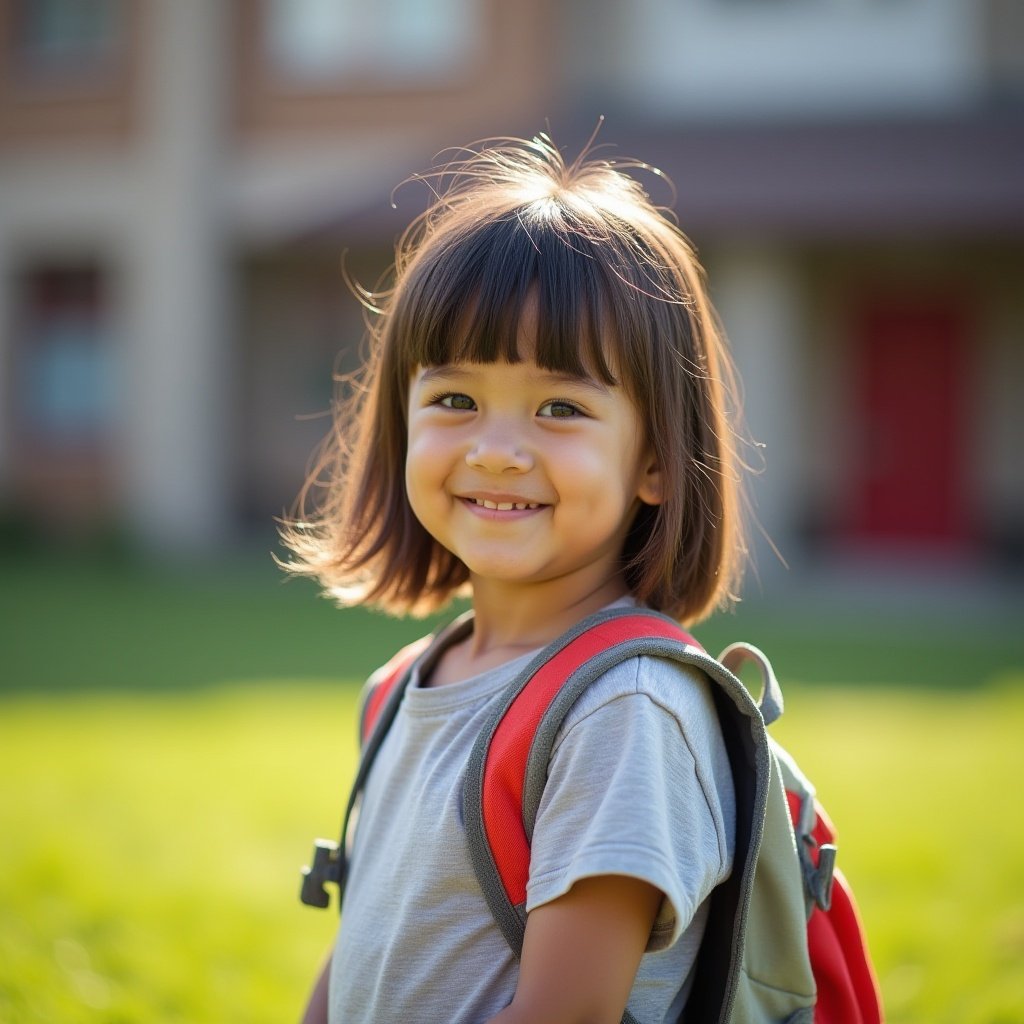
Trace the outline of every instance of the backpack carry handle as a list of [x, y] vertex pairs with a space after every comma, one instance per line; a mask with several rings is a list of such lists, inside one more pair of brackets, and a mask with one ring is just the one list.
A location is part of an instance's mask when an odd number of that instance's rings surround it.
[[744, 642], [737, 642], [726, 647], [719, 656], [718, 661], [734, 675], [739, 676], [742, 665], [750, 663], [757, 667], [761, 680], [761, 692], [757, 701], [757, 705], [765, 725], [770, 725], [782, 716], [784, 708], [784, 701], [781, 687], [768, 658], [759, 648]]

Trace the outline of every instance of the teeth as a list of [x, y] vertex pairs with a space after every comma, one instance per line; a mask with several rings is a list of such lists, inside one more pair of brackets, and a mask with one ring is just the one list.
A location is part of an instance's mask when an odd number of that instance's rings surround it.
[[488, 509], [505, 511], [535, 509], [539, 507], [539, 503], [519, 503], [507, 502], [499, 503], [482, 499], [470, 499], [476, 504]]

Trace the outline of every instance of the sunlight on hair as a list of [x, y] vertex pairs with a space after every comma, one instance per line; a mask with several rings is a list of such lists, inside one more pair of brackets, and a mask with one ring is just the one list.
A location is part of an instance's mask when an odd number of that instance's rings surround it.
[[748, 557], [744, 520], [755, 520], [743, 487], [753, 443], [746, 437], [731, 359], [696, 253], [671, 211], [653, 200], [641, 179], [676, 196], [672, 184], [660, 170], [642, 161], [615, 157], [596, 140], [603, 118], [577, 156], [569, 161], [545, 132], [528, 139], [497, 137], [441, 152], [433, 169], [405, 179], [429, 189], [427, 209], [417, 212], [397, 242], [393, 272], [372, 289], [346, 280], [366, 311], [369, 361], [358, 375], [347, 376], [334, 408], [335, 428], [319, 451], [298, 501], [296, 521], [283, 523], [283, 540], [295, 556], [287, 570], [315, 577], [341, 605], [364, 603], [399, 614], [435, 611], [465, 587], [469, 570], [415, 519], [404, 488], [409, 380], [416, 367], [458, 362], [520, 361], [520, 324], [529, 303], [538, 303], [535, 361], [546, 369], [622, 385], [641, 413], [671, 496], [652, 512], [639, 513], [622, 552], [627, 582], [637, 599], [689, 623], [738, 600], [738, 584]]

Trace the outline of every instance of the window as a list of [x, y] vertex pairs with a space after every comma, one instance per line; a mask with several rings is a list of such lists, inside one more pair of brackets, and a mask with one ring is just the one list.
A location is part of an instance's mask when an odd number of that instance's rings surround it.
[[17, 61], [28, 71], [52, 74], [91, 72], [104, 69], [117, 60], [125, 14], [123, 0], [22, 0], [14, 4], [12, 23], [12, 48]]
[[284, 77], [301, 85], [331, 83], [350, 78], [405, 84], [448, 79], [459, 72], [475, 50], [479, 38], [478, 0], [377, 0], [372, 4], [361, 0], [264, 0], [265, 43], [270, 63]]
[[57, 448], [79, 448], [103, 443], [111, 425], [114, 398], [112, 361], [104, 284], [101, 273], [95, 265], [61, 267], [41, 267], [29, 271], [22, 277], [22, 328], [19, 339], [15, 380], [18, 433], [34, 442]]

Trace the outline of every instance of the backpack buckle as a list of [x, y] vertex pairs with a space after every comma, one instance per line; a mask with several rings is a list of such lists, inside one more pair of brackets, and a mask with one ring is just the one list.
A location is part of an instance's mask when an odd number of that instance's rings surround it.
[[330, 897], [325, 884], [334, 884], [341, 888], [344, 866], [338, 843], [325, 839], [319, 838], [315, 840], [312, 864], [302, 867], [302, 881], [300, 893], [301, 902], [307, 905], [323, 909], [329, 907]]
[[818, 849], [818, 862], [816, 867], [811, 867], [807, 875], [807, 885], [810, 893], [818, 907], [823, 911], [828, 912], [831, 907], [837, 849], [834, 844], [822, 844]]

